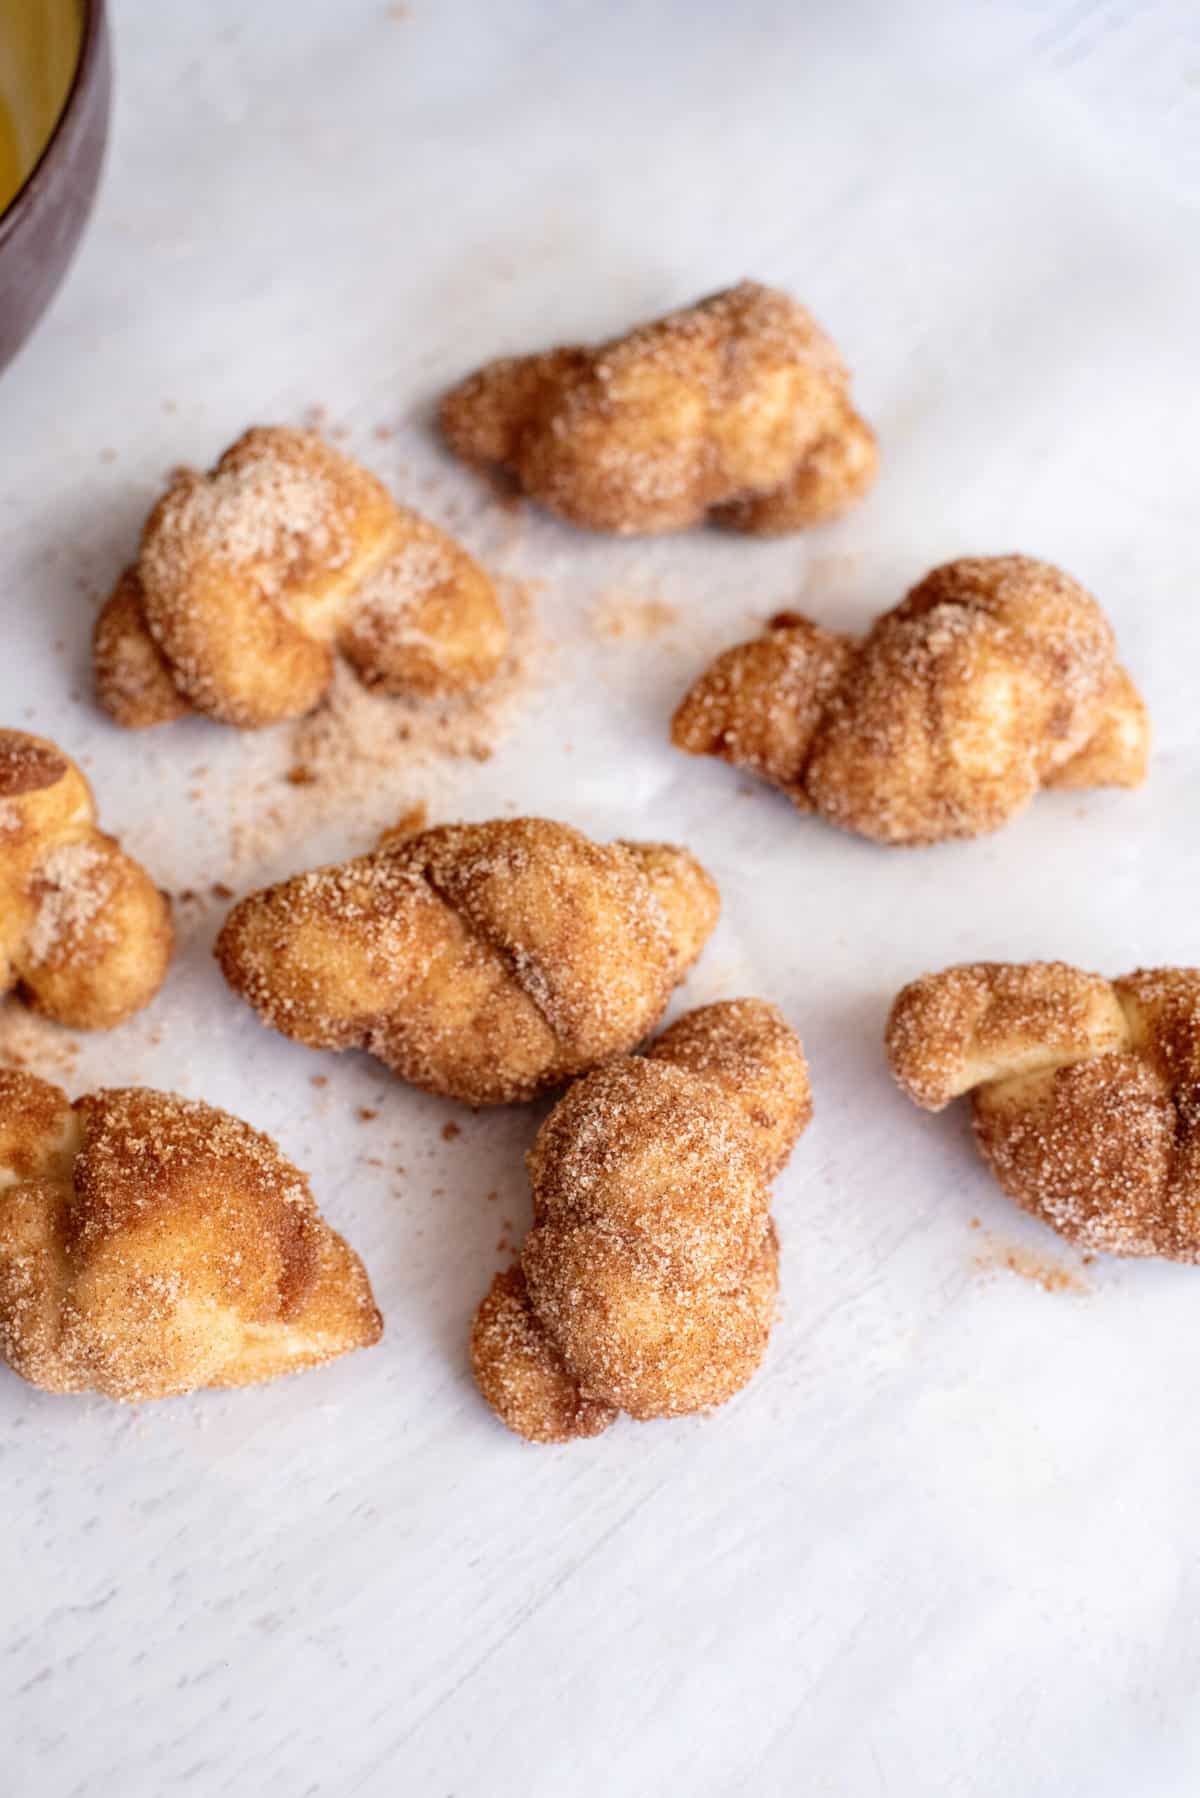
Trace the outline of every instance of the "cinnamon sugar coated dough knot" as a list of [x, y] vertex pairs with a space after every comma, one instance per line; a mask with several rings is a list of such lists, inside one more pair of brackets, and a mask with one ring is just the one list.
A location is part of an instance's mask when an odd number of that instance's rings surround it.
[[893, 1006], [887, 1030], [888, 1058], [898, 1083], [916, 1103], [936, 1111], [960, 1094], [971, 1093], [977, 1144], [1007, 1195], [1080, 1247], [1122, 1255], [1200, 1260], [1200, 970], [1173, 968], [1140, 971], [1111, 981], [1061, 963], [976, 963], [923, 977], [902, 990]]
[[215, 951], [227, 981], [271, 1027], [314, 1048], [366, 1048], [405, 1079], [433, 1092], [481, 1105], [524, 1100], [634, 1046], [651, 1030], [716, 924], [720, 899], [710, 876], [686, 850], [663, 844], [595, 843], [565, 825], [538, 818], [438, 827], [395, 841], [342, 866], [320, 868], [248, 896], [231, 911]]
[[516, 1267], [497, 1276], [475, 1317], [471, 1358], [480, 1391], [508, 1428], [534, 1442], [559, 1442], [600, 1433], [622, 1410], [640, 1421], [706, 1410], [725, 1402], [749, 1380], [765, 1353], [777, 1303], [778, 1249], [767, 1182], [783, 1165], [811, 1116], [811, 1092], [801, 1043], [774, 1007], [760, 1000], [741, 1000], [707, 1006], [686, 1015], [654, 1043], [645, 1058], [619, 1058], [576, 1082], [547, 1118], [528, 1157], [535, 1219]]
[[666, 533], [712, 519], [740, 531], [768, 533], [798, 529], [836, 516], [862, 496], [874, 479], [878, 458], [873, 433], [848, 402], [849, 375], [833, 343], [805, 309], [783, 293], [747, 281], [596, 347], [570, 347], [490, 363], [445, 396], [439, 417], [449, 448], [470, 464], [504, 470], [530, 496], [578, 527], [627, 533]]
[[1074, 580], [1049, 564], [1020, 556], [963, 559], [935, 569], [860, 640], [832, 633], [793, 613], [780, 613], [763, 637], [724, 652], [686, 695], [672, 719], [672, 741], [688, 753], [714, 755], [780, 786], [802, 811], [815, 811], [835, 825], [887, 844], [924, 844], [992, 832], [1018, 814], [1043, 787], [1137, 786], [1146, 774], [1150, 730], [1145, 705], [1117, 658], [1112, 629], [1096, 602]]
[[362, 1263], [318, 1212], [306, 1179], [265, 1135], [212, 1106], [144, 1089], [108, 1089], [71, 1102], [61, 1090], [20, 1071], [0, 1070], [0, 1353], [18, 1375], [52, 1393], [93, 1391], [115, 1400], [139, 1402], [196, 1390], [259, 1383], [376, 1342], [383, 1328]]
[[454, 694], [480, 686], [498, 672], [509, 634], [492, 581], [459, 544], [417, 513], [398, 507], [376, 477], [308, 431], [268, 426], [245, 432], [208, 475], [187, 471], [177, 475], [147, 520], [136, 563], [122, 574], [94, 629], [94, 660], [98, 698], [117, 723], [135, 729], [165, 722], [191, 709], [238, 727], [262, 726], [310, 713], [331, 685], [335, 650], [344, 655], [363, 684], [387, 693]]
[[16, 990], [31, 1006], [57, 1022], [80, 1030], [114, 1026], [151, 1001], [164, 979], [175, 941], [169, 905], [143, 868], [97, 827], [95, 803], [88, 783], [78, 766], [49, 740], [14, 730], [0, 730], [0, 994]]

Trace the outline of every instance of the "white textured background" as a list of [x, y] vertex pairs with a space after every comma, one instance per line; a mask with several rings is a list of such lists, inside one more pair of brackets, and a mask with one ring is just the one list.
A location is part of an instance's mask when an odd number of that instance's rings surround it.
[[[83, 1046], [69, 1086], [142, 1080], [225, 1103], [275, 1134], [367, 1260], [388, 1325], [380, 1348], [289, 1383], [126, 1411], [0, 1381], [0, 1787], [7, 1798], [605, 1795], [1192, 1798], [1200, 1777], [1199, 1272], [1149, 1264], [1087, 1266], [1008, 1206], [974, 1158], [961, 1116], [923, 1117], [891, 1091], [878, 1043], [889, 998], [906, 977], [960, 957], [1062, 956], [1106, 970], [1197, 959], [1199, 559], [1195, 418], [1200, 307], [1200, 37], [1190, 0], [1075, 0], [1075, 4], [657, 4], [340, 0], [118, 0], [116, 133], [98, 216], [53, 315], [0, 384], [0, 713], [88, 757], [105, 818], [170, 888], [260, 880], [367, 843], [377, 826], [423, 795], [440, 817], [535, 809], [602, 833], [681, 837], [715, 870], [726, 912], [686, 999], [759, 991], [783, 1003], [812, 1057], [818, 1117], [777, 1190], [786, 1307], [763, 1373], [716, 1419], [633, 1426], [564, 1450], [527, 1448], [491, 1422], [466, 1371], [467, 1322], [499, 1256], [498, 1219], [523, 1230], [529, 1112], [474, 1118], [400, 1088], [363, 1059], [315, 1057], [269, 1036], [224, 990], [207, 953], [221, 907], [193, 914], [167, 988], [144, 1018]], [[130, 739], [98, 718], [87, 692], [89, 598], [114, 576], [167, 466], [210, 459], [251, 420], [295, 419], [317, 404], [394, 486], [511, 572], [539, 577], [552, 659], [492, 762], [397, 770], [365, 806], [254, 855], [239, 836], [285, 750], [196, 722]], [[1101, 596], [1154, 713], [1157, 756], [1141, 793], [1050, 796], [992, 840], [922, 852], [882, 851], [839, 836], [717, 765], [678, 757], [663, 740], [670, 706], [710, 655], [782, 603], [858, 626], [942, 558], [1019, 549], [1057, 559]], [[812, 537], [762, 545], [709, 535], [618, 545], [498, 514], [429, 439], [428, 406], [441, 387], [488, 355], [608, 332], [745, 274], [790, 286], [836, 334], [883, 442], [883, 480], [853, 517]], [[612, 592], [675, 604], [680, 622], [656, 643], [598, 644], [587, 615]], [[1010, 1252], [1066, 1269], [1075, 1289], [1051, 1292], [1002, 1266]]]

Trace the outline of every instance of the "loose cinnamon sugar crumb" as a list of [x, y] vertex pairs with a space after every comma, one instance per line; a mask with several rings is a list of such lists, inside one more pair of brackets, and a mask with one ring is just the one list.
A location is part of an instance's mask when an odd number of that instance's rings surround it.
[[458, 1124], [451, 1120], [446, 1122], [442, 1127], [441, 1135], [443, 1140], [447, 1142], [453, 1141], [461, 1135], [461, 1128]]
[[343, 666], [338, 666], [328, 695], [317, 710], [294, 725], [291, 738], [292, 766], [288, 778], [293, 785], [316, 788], [339, 804], [376, 791], [382, 771], [394, 777], [397, 768], [423, 767], [440, 758], [487, 760], [509, 727], [519, 702], [534, 679], [537, 648], [536, 621], [529, 587], [514, 581], [500, 581], [497, 589], [512, 634], [508, 651], [495, 679], [477, 691], [453, 698], [427, 699], [371, 693]]
[[1037, 1255], [1021, 1247], [1000, 1243], [989, 1243], [986, 1250], [973, 1257], [971, 1265], [981, 1272], [992, 1273], [1003, 1270], [1014, 1274], [1039, 1286], [1048, 1293], [1068, 1293], [1078, 1296], [1091, 1294], [1092, 1288], [1075, 1270]]
[[[439, 699], [388, 695], [365, 688], [344, 663], [338, 663], [330, 690], [319, 708], [290, 727], [286, 764], [250, 787], [230, 829], [230, 867], [255, 866], [272, 855], [282, 842], [353, 810], [370, 820], [383, 792], [395, 797], [396, 782], [416, 768], [433, 771], [452, 760], [487, 760], [514, 720], [522, 700], [538, 675], [542, 652], [537, 633], [533, 583], [499, 581], [496, 588], [511, 634], [507, 653], [495, 679], [469, 694]], [[392, 827], [394, 835], [416, 833], [426, 801], [413, 800]]]
[[359, 1120], [363, 1122], [367, 1122], [375, 1120], [378, 1116], [377, 1110], [366, 1107], [359, 1107], [356, 1114]]
[[651, 598], [642, 598], [617, 592], [603, 596], [591, 612], [589, 621], [592, 635], [600, 640], [636, 642], [652, 641], [675, 625], [679, 618], [679, 608], [666, 602]]
[[310, 1076], [310, 1084], [317, 1088], [325, 1088], [328, 1084], [328, 1076], [321, 1074]]
[[0, 1003], [0, 1065], [29, 1070], [43, 1075], [57, 1073], [66, 1076], [73, 1074], [80, 1054], [80, 1043], [64, 1033], [62, 1027], [12, 1002]]
[[218, 881], [212, 884], [210, 888], [211, 897], [226, 902], [234, 897], [233, 889], [223, 882]]

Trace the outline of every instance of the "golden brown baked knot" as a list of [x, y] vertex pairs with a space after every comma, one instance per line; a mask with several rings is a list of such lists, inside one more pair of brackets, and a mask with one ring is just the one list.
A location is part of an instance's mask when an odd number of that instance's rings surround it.
[[0, 1354], [21, 1377], [51, 1392], [91, 1391], [132, 1403], [208, 1388], [252, 1384], [311, 1366], [379, 1339], [382, 1323], [360, 1260], [318, 1212], [306, 1179], [267, 1137], [221, 1110], [173, 1095], [135, 1088], [100, 1091], [71, 1103], [60, 1089], [25, 1073], [0, 1069]]
[[976, 963], [923, 977], [903, 989], [894, 1003], [887, 1030], [887, 1049], [894, 1077], [916, 1103], [936, 1111], [962, 1093], [971, 1092], [977, 1143], [1007, 1195], [1079, 1246], [1118, 1254], [1200, 1260], [1200, 969], [1145, 969], [1112, 981], [1061, 963]]
[[0, 994], [15, 988], [31, 1005], [56, 1021], [75, 1028], [105, 1028], [116, 1024], [149, 1002], [161, 984], [174, 946], [169, 903], [139, 864], [123, 852], [116, 840], [98, 830], [92, 792], [80, 768], [49, 740], [17, 731], [0, 730]]
[[404, 1078], [428, 1090], [480, 1105], [523, 1100], [633, 1046], [651, 1030], [715, 925], [720, 901], [711, 878], [688, 852], [665, 844], [595, 843], [565, 825], [536, 818], [431, 828], [340, 866], [317, 869], [246, 897], [230, 912], [215, 949], [228, 981], [274, 1029], [316, 1048], [367, 1048]]
[[1020, 556], [963, 559], [934, 569], [860, 641], [827, 631], [794, 613], [779, 614], [763, 637], [727, 650], [693, 686], [674, 714], [671, 740], [689, 753], [714, 755], [782, 787], [796, 805], [850, 831], [890, 844], [922, 844], [992, 832], [1021, 811], [1041, 787], [1136, 786], [1144, 777], [1150, 740], [1147, 712], [1128, 674], [1118, 663], [1112, 629], [1096, 602], [1074, 580], [1047, 563]]
[[767, 1182], [783, 1165], [812, 1114], [810, 1087], [801, 1043], [773, 1005], [740, 999], [688, 1013], [652, 1045], [647, 1056], [613, 1061], [574, 1084], [543, 1124], [528, 1159], [535, 1218], [517, 1265], [497, 1277], [475, 1316], [471, 1359], [482, 1395], [509, 1427], [531, 1441], [552, 1442], [599, 1434], [622, 1410], [641, 1420], [707, 1409], [725, 1402], [750, 1379], [765, 1351], [775, 1311], [778, 1255]]
[[450, 448], [469, 464], [497, 467], [513, 476], [528, 495], [577, 526], [629, 534], [685, 529], [712, 514], [717, 522], [748, 532], [785, 532], [835, 517], [861, 496], [875, 478], [877, 455], [874, 435], [849, 404], [849, 375], [833, 343], [804, 308], [780, 292], [747, 281], [596, 347], [568, 347], [488, 364], [444, 397], [439, 421]]
[[125, 571], [96, 623], [94, 658], [99, 701], [118, 723], [133, 729], [164, 722], [189, 709], [246, 728], [301, 716], [317, 705], [332, 680], [335, 648], [349, 660], [362, 683], [389, 693], [449, 694], [475, 687], [495, 675], [507, 645], [507, 627], [491, 580], [459, 544], [421, 516], [398, 506], [373, 475], [308, 431], [269, 426], [245, 432], [208, 475], [187, 471], [176, 477], [147, 520], [136, 565]]

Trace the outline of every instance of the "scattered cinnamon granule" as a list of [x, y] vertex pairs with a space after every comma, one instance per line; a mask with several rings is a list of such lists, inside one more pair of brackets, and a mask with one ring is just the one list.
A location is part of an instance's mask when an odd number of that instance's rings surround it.
[[1019, 1246], [989, 1241], [987, 1249], [974, 1257], [971, 1264], [981, 1272], [1008, 1271], [1036, 1284], [1049, 1293], [1070, 1293], [1077, 1296], [1089, 1294], [1093, 1289], [1074, 1269], [1044, 1258]]
[[223, 882], [217, 881], [210, 886], [211, 897], [224, 901], [234, 898], [234, 890]]
[[0, 1065], [28, 1069], [38, 1074], [59, 1073], [65, 1076], [73, 1075], [80, 1052], [80, 1042], [65, 1034], [62, 1027], [16, 1003], [0, 1003]]
[[592, 635], [600, 640], [635, 642], [653, 641], [678, 622], [679, 612], [677, 607], [661, 600], [614, 593], [602, 598], [592, 610], [589, 621]]
[[321, 1074], [310, 1076], [310, 1084], [317, 1088], [325, 1088], [328, 1084], [328, 1076]]
[[486, 1193], [486, 1202], [494, 1202], [498, 1200], [498, 1191], [493, 1190]]
[[361, 1122], [367, 1122], [375, 1120], [378, 1116], [377, 1110], [366, 1107], [358, 1107], [356, 1115]]
[[[488, 760], [514, 720], [527, 693], [539, 676], [544, 649], [538, 638], [533, 593], [536, 583], [500, 580], [496, 587], [511, 632], [507, 655], [493, 680], [470, 694], [435, 699], [386, 695], [366, 689], [343, 662], [338, 664], [329, 691], [319, 707], [291, 727], [284, 766], [245, 792], [245, 810], [239, 805], [229, 830], [229, 864], [235, 871], [260, 865], [285, 843], [326, 822], [342, 819], [352, 809], [370, 821], [381, 796], [416, 767], [434, 772], [452, 760]], [[275, 803], [265, 803], [268, 791], [276, 795]]]
[[805, 597], [812, 593], [827, 597], [831, 588], [846, 588], [858, 578], [863, 557], [861, 552], [846, 553], [812, 556], [807, 563], [804, 574], [802, 593]]
[[452, 1119], [443, 1124], [441, 1133], [443, 1141], [450, 1142], [461, 1136], [461, 1127]]
[[294, 725], [292, 736], [292, 765], [307, 770], [309, 785], [320, 786], [343, 800], [358, 791], [376, 787], [381, 770], [426, 765], [435, 758], [488, 760], [509, 724], [516, 703], [531, 681], [536, 638], [534, 611], [528, 588], [519, 583], [501, 580], [497, 589], [512, 633], [508, 651], [497, 677], [476, 691], [451, 698], [427, 699], [371, 693], [343, 666], [339, 666], [329, 692], [317, 710]]

